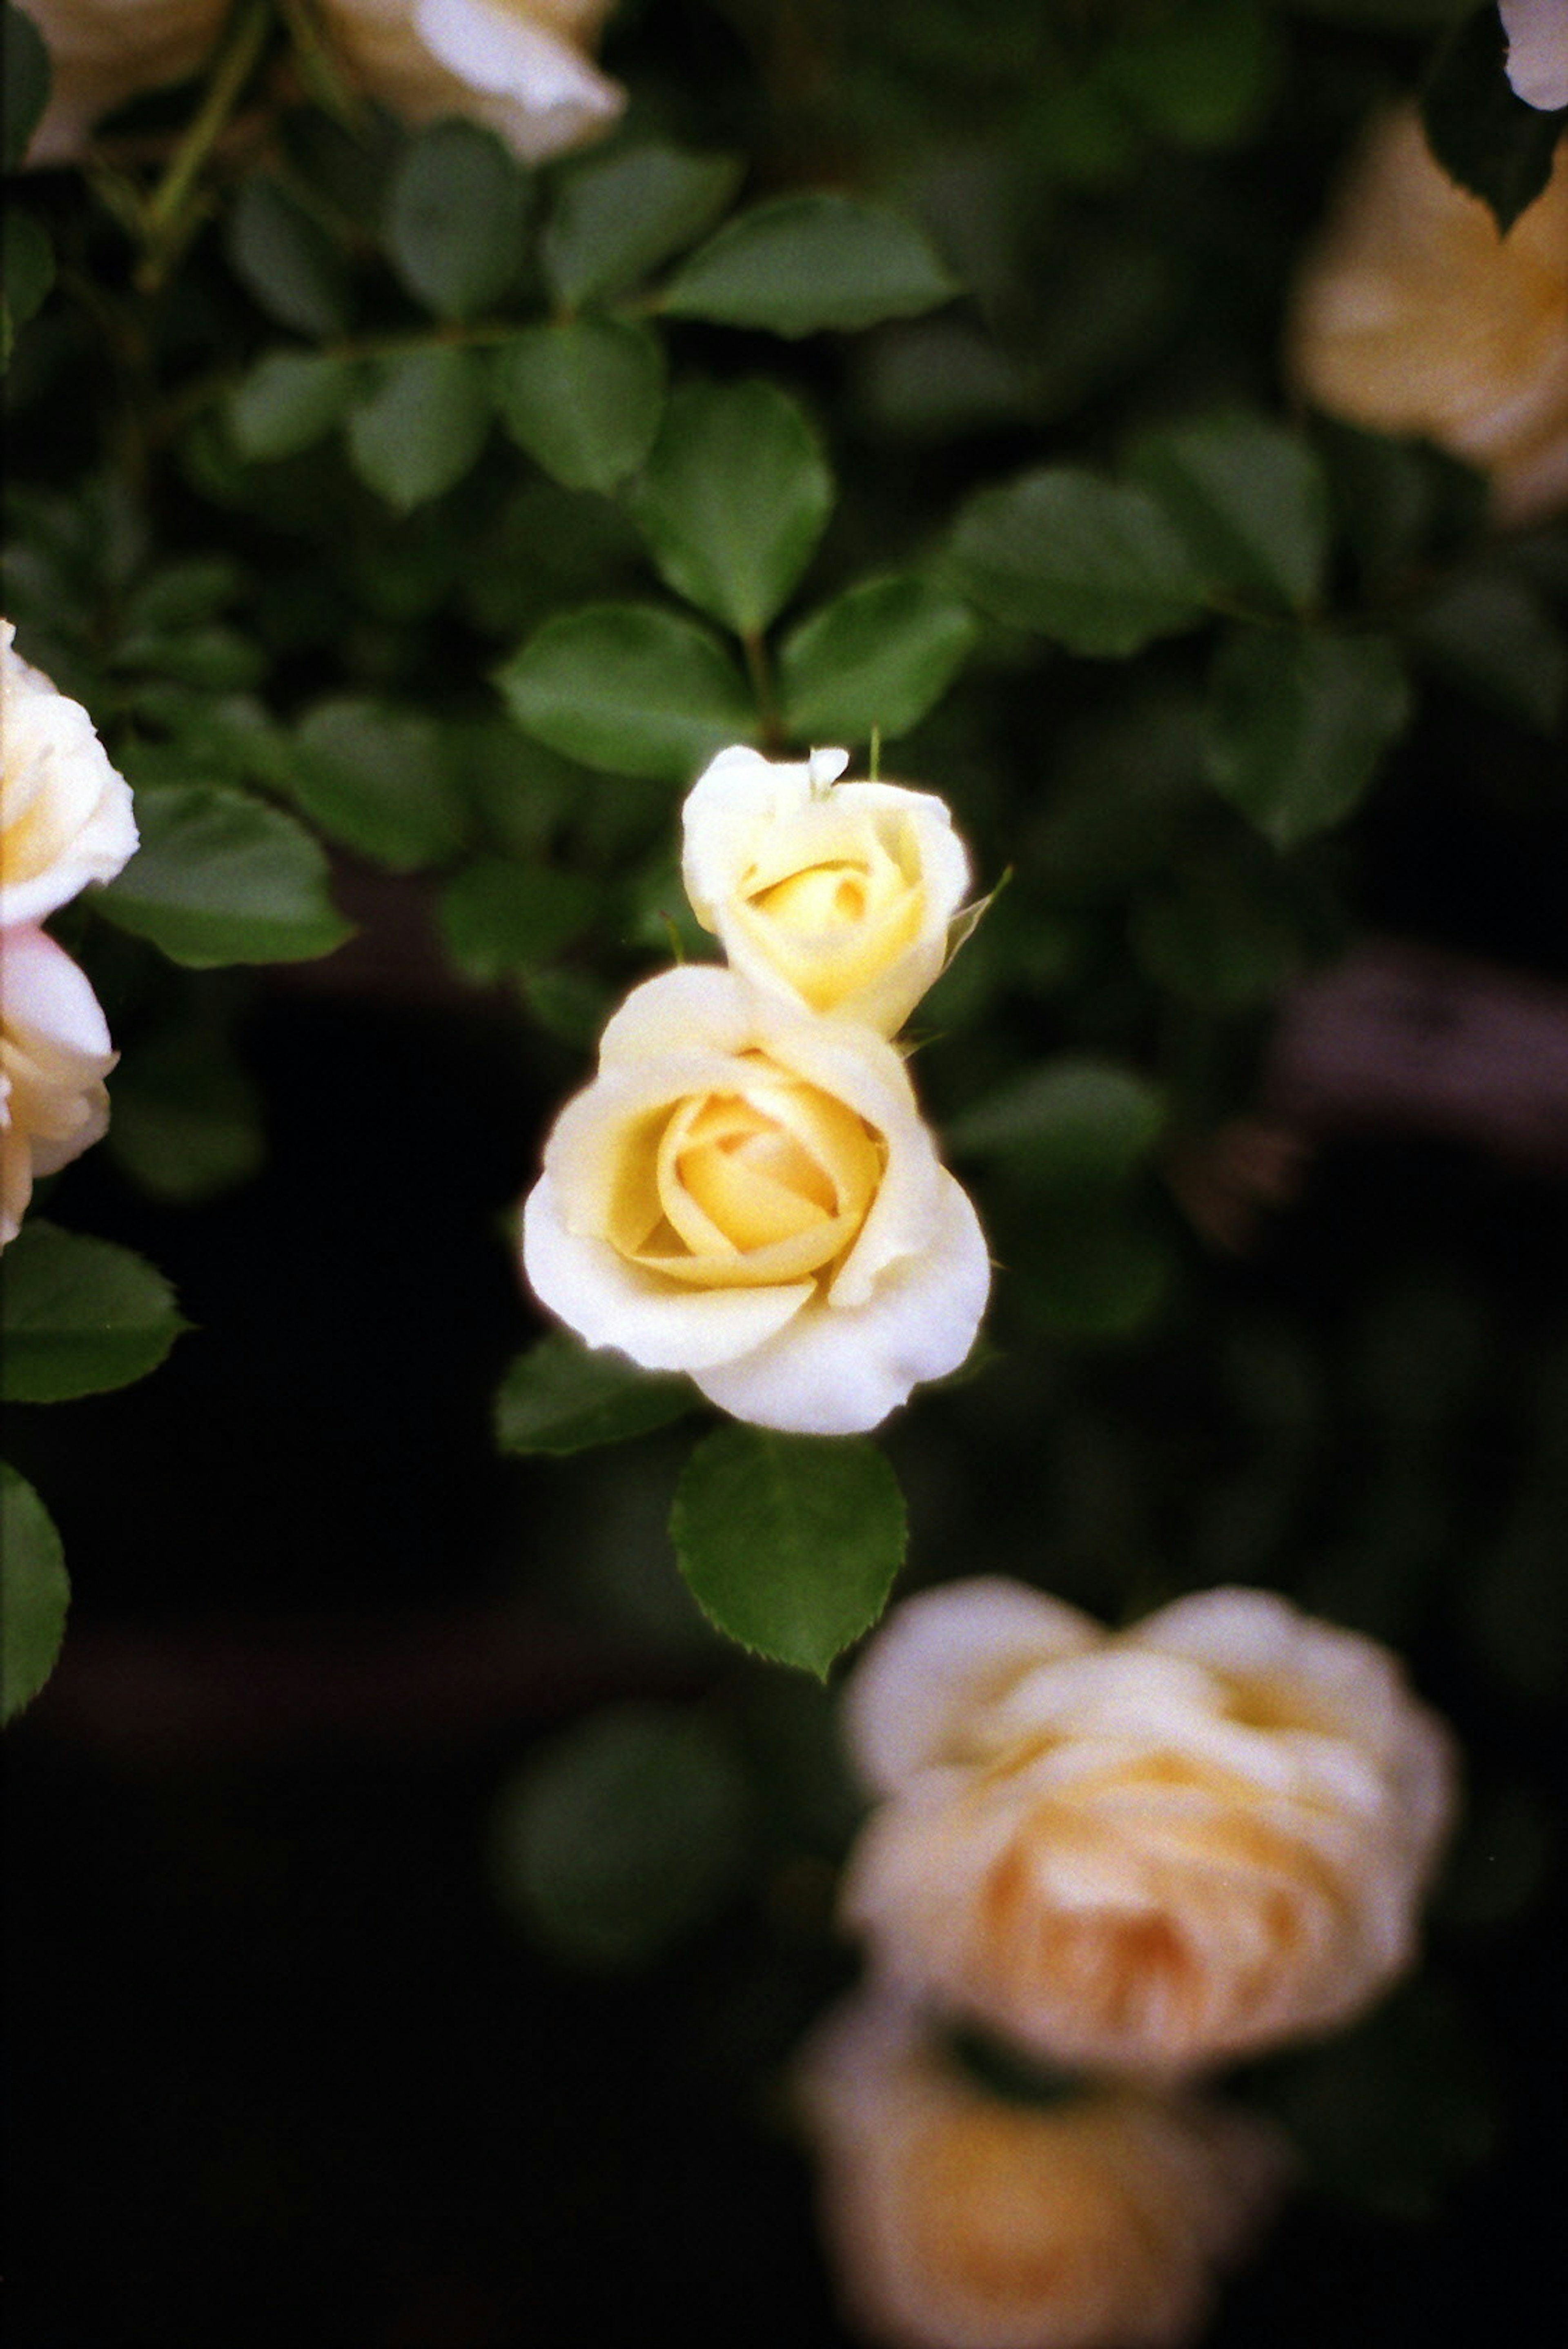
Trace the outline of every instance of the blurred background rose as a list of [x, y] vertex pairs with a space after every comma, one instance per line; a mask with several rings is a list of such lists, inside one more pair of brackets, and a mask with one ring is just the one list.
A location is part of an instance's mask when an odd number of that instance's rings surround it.
[[845, 2303], [863, 2337], [893, 2349], [1170, 2349], [1195, 2337], [1210, 2308], [1214, 2275], [1247, 2245], [1276, 2196], [1288, 2167], [1282, 2147], [1264, 2125], [1220, 2105], [1118, 2090], [1065, 2087], [1057, 2101], [1036, 2105], [988, 2093], [922, 2036], [919, 2021], [898, 2001], [864, 1993], [832, 2013], [802, 2056], [799, 2101], [821, 2169], [819, 2202]]
[[1568, 501], [1568, 146], [1560, 146], [1550, 185], [1503, 236], [1486, 204], [1454, 183], [1432, 159], [1415, 110], [1407, 108], [1374, 124], [1340, 186], [1325, 227], [1303, 263], [1288, 326], [1285, 364], [1297, 387], [1327, 412], [1383, 432], [1423, 436], [1488, 473], [1498, 521], [1511, 525], [1552, 512]]

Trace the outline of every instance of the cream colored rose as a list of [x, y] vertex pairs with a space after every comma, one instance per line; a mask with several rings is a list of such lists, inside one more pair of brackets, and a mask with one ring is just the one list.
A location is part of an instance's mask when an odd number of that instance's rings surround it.
[[0, 931], [0, 1247], [16, 1237], [31, 1196], [35, 1178], [58, 1170], [100, 1137], [108, 1123], [109, 1103], [103, 1080], [116, 1062], [106, 1022], [88, 981], [70, 957], [39, 927], [25, 925]]
[[1553, 111], [1568, 106], [1568, 0], [1498, 0], [1507, 40], [1506, 75], [1517, 96], [1539, 109]]
[[1451, 1749], [1443, 1727], [1407, 1691], [1396, 1660], [1369, 1640], [1307, 1618], [1273, 1594], [1227, 1588], [1181, 1600], [1118, 1635], [1034, 1589], [980, 1578], [920, 1595], [895, 1611], [846, 1684], [850, 1745], [880, 1802], [850, 1858], [843, 1909], [885, 1969], [1056, 2061], [1118, 2072], [1176, 2075], [1349, 2022], [1412, 1961], [1418, 1900], [1452, 1808]]
[[615, 0], [322, 0], [330, 36], [364, 87], [411, 123], [460, 114], [487, 125], [524, 160], [537, 162], [576, 148], [607, 129], [624, 109], [625, 91], [598, 73], [585, 53], [615, 5]]
[[689, 1372], [704, 1395], [738, 1418], [784, 1431], [836, 1434], [874, 1427], [921, 1381], [954, 1370], [969, 1351], [987, 1298], [989, 1268], [984, 1240], [970, 1200], [940, 1164], [899, 1056], [880, 1036], [848, 1022], [821, 1020], [719, 968], [686, 966], [638, 987], [607, 1025], [597, 1079], [565, 1107], [545, 1148], [543, 1176], [524, 1206], [523, 1263], [537, 1297], [591, 1345], [616, 1348], [646, 1368]]
[[683, 880], [699, 921], [718, 936], [732, 966], [761, 988], [893, 1034], [941, 971], [948, 951], [948, 929], [970, 884], [969, 860], [944, 803], [934, 796], [880, 782], [834, 783], [848, 759], [842, 750], [818, 752], [803, 763], [772, 763], [747, 748], [721, 752], [693, 787], [684, 805]]
[[1272, 2203], [1287, 2166], [1278, 2139], [1260, 2124], [1218, 2105], [1124, 2088], [1085, 2090], [1043, 2107], [1002, 2100], [971, 2083], [926, 2043], [908, 2009], [875, 1993], [849, 2001], [808, 2042], [800, 2071], [801, 2106], [820, 2159], [822, 2219], [850, 2323], [887, 2349], [1168, 2349], [1195, 2336], [1210, 2308], [1215, 2270], [1239, 2253]]
[[1286, 369], [1297, 386], [1326, 411], [1385, 432], [1423, 436], [1490, 474], [1498, 519], [1513, 523], [1550, 512], [1568, 501], [1568, 145], [1561, 146], [1550, 186], [1502, 238], [1486, 204], [1455, 185], [1432, 160], [1414, 110], [1400, 110], [1376, 124], [1348, 174], [1324, 233], [1309, 255], [1295, 291], [1287, 332]]
[[14, 653], [12, 624], [0, 621], [0, 925], [36, 921], [63, 905], [90, 883], [108, 881], [122, 868], [139, 844], [130, 786], [109, 761], [85, 708], [58, 692], [48, 678]]
[[[598, 73], [585, 53], [613, 7], [614, 0], [317, 0], [317, 14], [352, 82], [413, 123], [457, 114], [485, 123], [524, 160], [535, 162], [578, 146], [607, 128], [624, 108], [624, 91]], [[28, 151], [33, 164], [69, 160], [80, 155], [94, 121], [138, 94], [194, 74], [207, 58], [223, 26], [228, 0], [28, 0], [28, 7], [51, 52], [54, 78], [49, 106]]]

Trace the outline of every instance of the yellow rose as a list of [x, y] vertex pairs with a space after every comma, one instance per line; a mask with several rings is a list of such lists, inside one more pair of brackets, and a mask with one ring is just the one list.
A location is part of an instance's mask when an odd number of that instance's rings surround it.
[[1503, 238], [1485, 203], [1456, 186], [1431, 158], [1414, 110], [1401, 110], [1376, 122], [1349, 173], [1324, 233], [1308, 257], [1295, 292], [1287, 334], [1286, 370], [1307, 396], [1326, 411], [1385, 432], [1424, 436], [1490, 475], [1499, 520], [1514, 523], [1550, 512], [1568, 501], [1568, 146], [1560, 146], [1552, 181]]
[[1452, 1808], [1450, 1747], [1444, 1728], [1408, 1692], [1396, 1660], [1371, 1641], [1305, 1617], [1274, 1594], [1226, 1588], [1180, 1600], [1119, 1635], [1022, 1584], [981, 1578], [920, 1595], [896, 1611], [865, 1653], [846, 1690], [851, 1749], [881, 1801], [850, 1857], [843, 1909], [887, 1972], [983, 2020], [1053, 2061], [1116, 2072], [1172, 2075], [1347, 2023], [1411, 1962], [1418, 1900]]
[[940, 974], [947, 956], [949, 926], [970, 885], [969, 859], [940, 799], [887, 783], [834, 783], [847, 760], [846, 751], [822, 751], [803, 763], [772, 763], [747, 748], [721, 752], [695, 784], [683, 808], [683, 879], [698, 920], [718, 936], [732, 966], [759, 987], [800, 1001], [815, 1011], [852, 1018], [891, 1036]]
[[875, 1994], [849, 2001], [808, 2042], [801, 2069], [801, 2106], [820, 2158], [822, 2220], [851, 2323], [887, 2349], [1168, 2349], [1194, 2336], [1210, 2309], [1215, 2269], [1233, 2259], [1264, 2217], [1286, 2170], [1282, 2147], [1263, 2126], [1219, 2105], [1122, 2088], [1085, 2089], [1044, 2107], [1002, 2100], [972, 2084], [924, 2043], [918, 2023], [900, 2003]]
[[[536, 161], [576, 147], [608, 127], [625, 105], [622, 90], [597, 72], [586, 55], [615, 0], [317, 0], [317, 12], [353, 82], [412, 122], [458, 114], [485, 123], [524, 160]], [[35, 165], [69, 160], [81, 155], [93, 123], [136, 95], [195, 74], [208, 57], [223, 26], [228, 0], [27, 0], [27, 8], [50, 50], [54, 80], [49, 105], [28, 151]]]
[[26, 924], [0, 931], [0, 1248], [16, 1237], [36, 1176], [57, 1171], [99, 1139], [108, 1124], [109, 1104], [103, 1081], [116, 1061], [104, 1017], [88, 980], [68, 956], [42, 929]]
[[122, 868], [139, 844], [130, 786], [108, 761], [87, 711], [14, 652], [12, 625], [0, 620], [0, 925], [37, 921], [67, 902], [90, 883], [109, 880]]
[[637, 988], [606, 1027], [597, 1079], [564, 1109], [544, 1151], [544, 1174], [524, 1209], [524, 1265], [537, 1297], [591, 1345], [615, 1347], [646, 1368], [689, 1372], [708, 1398], [738, 1418], [793, 1433], [840, 1433], [874, 1427], [921, 1381], [954, 1370], [969, 1351], [987, 1298], [989, 1269], [984, 1240], [970, 1200], [940, 1164], [899, 1056], [884, 1039], [850, 1022], [821, 1020], [714, 967], [683, 967]]

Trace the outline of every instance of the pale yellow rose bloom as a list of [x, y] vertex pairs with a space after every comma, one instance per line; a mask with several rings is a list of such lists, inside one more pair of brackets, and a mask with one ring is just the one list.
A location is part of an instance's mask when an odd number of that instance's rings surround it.
[[[608, 127], [624, 107], [624, 91], [599, 73], [587, 55], [615, 0], [317, 0], [317, 19], [352, 83], [412, 123], [459, 115], [487, 124], [524, 160], [537, 161], [576, 147]], [[50, 49], [54, 80], [49, 105], [28, 151], [32, 164], [68, 161], [81, 155], [94, 122], [142, 92], [184, 78], [202, 68], [223, 28], [228, 0], [27, 0], [27, 9]]]
[[1263, 2125], [1218, 2104], [1122, 2087], [1085, 2088], [1043, 2107], [999, 2098], [971, 2081], [928, 2044], [909, 2011], [877, 1992], [848, 2001], [809, 2040], [800, 2067], [800, 2105], [819, 2160], [821, 2218], [848, 2320], [863, 2337], [891, 2349], [1173, 2349], [1197, 2335], [1211, 2306], [1215, 2271], [1236, 2258], [1272, 2207], [1287, 2168], [1281, 2143]]
[[110, 880], [134, 854], [138, 842], [130, 787], [109, 761], [86, 709], [57, 691], [47, 677], [15, 654], [11, 623], [0, 621], [0, 925], [38, 921], [92, 883]]
[[1324, 410], [1383, 432], [1422, 436], [1490, 475], [1497, 518], [1518, 523], [1568, 502], [1568, 144], [1560, 147], [1552, 182], [1503, 238], [1487, 205], [1454, 184], [1431, 158], [1415, 111], [1406, 109], [1376, 122], [1350, 168], [1325, 229], [1307, 257], [1292, 303], [1286, 342], [1286, 373]]
[[543, 1176], [524, 1205], [523, 1264], [537, 1297], [592, 1346], [613, 1347], [649, 1370], [686, 1371], [711, 1400], [738, 1418], [784, 1431], [836, 1434], [874, 1427], [921, 1381], [951, 1371], [969, 1353], [986, 1299], [990, 1273], [984, 1240], [969, 1198], [940, 1165], [899, 1055], [871, 1030], [818, 1019], [714, 967], [682, 967], [637, 988], [606, 1026], [597, 1079], [563, 1110], [545, 1148]]
[[698, 919], [718, 936], [731, 966], [763, 988], [790, 997], [817, 1012], [852, 1018], [891, 1036], [940, 973], [948, 954], [949, 927], [970, 885], [969, 859], [944, 803], [935, 796], [881, 782], [835, 782], [848, 760], [844, 750], [816, 751], [807, 762], [772, 762], [739, 746], [719, 754], [692, 788], [683, 809], [683, 880]]
[[896, 1610], [867, 1648], [846, 1688], [850, 1747], [868, 1784], [881, 1797], [850, 1857], [843, 1910], [886, 1972], [1001, 2030], [1051, 2061], [1132, 2075], [1172, 2076], [1349, 2023], [1412, 1961], [1418, 1903], [1452, 1809], [1452, 1763], [1445, 1729], [1408, 1692], [1397, 1660], [1372, 1641], [1306, 1617], [1273, 1593], [1225, 1588], [1182, 1599], [1118, 1635], [1038, 1591], [999, 1578], [974, 1578], [920, 1595]]
[[109, 1104], [103, 1080], [116, 1062], [106, 1022], [88, 979], [62, 948], [37, 926], [24, 925], [0, 931], [0, 1247], [16, 1237], [36, 1176], [54, 1173], [100, 1138], [108, 1124]]

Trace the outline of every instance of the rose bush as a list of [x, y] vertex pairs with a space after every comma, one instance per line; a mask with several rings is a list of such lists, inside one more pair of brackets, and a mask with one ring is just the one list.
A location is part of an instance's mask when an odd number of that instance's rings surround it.
[[1286, 2168], [1279, 2142], [1260, 2124], [1220, 2106], [1123, 2089], [1088, 2089], [1044, 2106], [1002, 2100], [974, 2085], [931, 2047], [902, 2003], [875, 1995], [856, 1998], [832, 2014], [807, 2044], [800, 2069], [801, 2106], [821, 2163], [823, 2223], [850, 2318], [869, 2338], [900, 2349], [1151, 2349], [1191, 2339], [1208, 2313], [1215, 2268], [1239, 2252], [1265, 2213]]
[[[354, 83], [412, 122], [462, 114], [493, 128], [520, 157], [532, 162], [567, 150], [607, 127], [622, 110], [623, 92], [593, 67], [586, 53], [609, 13], [614, 0], [319, 0], [326, 34]], [[50, 102], [28, 150], [33, 164], [69, 161], [80, 155], [94, 122], [134, 97], [196, 72], [213, 49], [226, 15], [226, 0], [27, 0], [27, 8], [50, 50], [53, 77]]]
[[935, 796], [881, 782], [835, 782], [848, 760], [846, 751], [821, 751], [805, 762], [774, 762], [739, 746], [718, 754], [690, 792], [683, 812], [683, 880], [698, 919], [719, 937], [731, 965], [761, 988], [792, 997], [818, 1012], [846, 1015], [892, 1035], [940, 974], [947, 956], [949, 926], [970, 885], [969, 859], [944, 803]]
[[903, 1605], [869, 1646], [846, 1690], [854, 1757], [881, 1800], [851, 1855], [843, 1909], [886, 1971], [994, 2025], [1054, 2061], [1169, 2075], [1347, 2023], [1412, 1960], [1417, 1904], [1453, 1804], [1449, 1739], [1437, 1719], [1408, 1694], [1397, 1661], [1369, 1640], [1312, 1619], [1272, 1593], [1226, 1588], [1182, 1599], [1119, 1635], [1041, 1593], [996, 1578], [937, 1588]]
[[75, 896], [86, 885], [112, 879], [134, 853], [138, 840], [130, 788], [108, 760], [87, 710], [14, 652], [12, 624], [0, 621], [0, 925], [37, 921]]
[[969, 1198], [940, 1165], [899, 1055], [879, 1035], [847, 1021], [820, 1019], [723, 970], [687, 966], [638, 987], [605, 1029], [597, 1079], [564, 1109], [545, 1145], [543, 1174], [524, 1210], [524, 1267], [538, 1298], [591, 1345], [615, 1347], [646, 1368], [689, 1372], [705, 1396], [740, 1419], [790, 1432], [836, 1433], [873, 1428], [918, 1382], [954, 1370], [969, 1352], [986, 1300], [990, 1273], [983, 1237]]
[[100, 1138], [108, 1124], [109, 1101], [103, 1081], [116, 1061], [104, 1016], [85, 974], [53, 939], [35, 926], [22, 925], [0, 932], [0, 1247], [16, 1238], [36, 1177], [57, 1171]]
[[1568, 145], [1560, 147], [1551, 183], [1502, 238], [1486, 203], [1454, 184], [1431, 158], [1416, 111], [1407, 108], [1376, 122], [1345, 178], [1326, 228], [1300, 274], [1287, 332], [1287, 373], [1323, 409], [1384, 432], [1422, 435], [1490, 474], [1497, 518], [1514, 523], [1551, 512], [1568, 500]]

